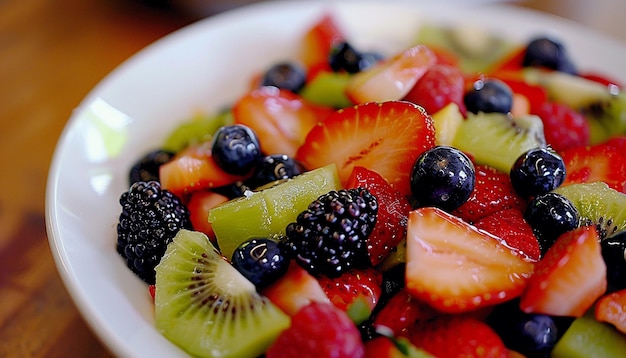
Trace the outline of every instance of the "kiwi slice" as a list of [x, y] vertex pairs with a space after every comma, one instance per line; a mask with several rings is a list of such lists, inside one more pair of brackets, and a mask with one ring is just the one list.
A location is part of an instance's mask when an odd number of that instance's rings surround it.
[[187, 121], [182, 123], [171, 132], [164, 142], [163, 147], [164, 149], [175, 153], [180, 151], [191, 145], [209, 141], [218, 128], [233, 122], [232, 111], [225, 111], [218, 114], [212, 115], [198, 115]]
[[580, 226], [592, 225], [596, 226], [601, 240], [602, 239], [613, 236], [626, 230], [626, 195], [611, 188], [605, 182], [600, 182], [573, 184], [560, 187], [553, 191], [564, 196], [571, 201], [578, 211], [580, 218]]
[[220, 248], [223, 255], [230, 258], [237, 247], [243, 242], [252, 237], [271, 237], [275, 235], [284, 235], [285, 229], [290, 222], [294, 221], [298, 214], [306, 209], [309, 204], [321, 195], [341, 188], [335, 164], [331, 164], [326, 166], [304, 173], [263, 190], [252, 192], [248, 192], [243, 196], [211, 209], [208, 219], [215, 233]]
[[584, 316], [576, 319], [574, 321], [557, 343], [551, 353], [551, 358], [577, 358], [600, 357], [623, 357], [626, 353], [626, 336], [608, 324], [596, 321], [590, 313]]
[[254, 285], [243, 276], [219, 254], [205, 234], [184, 229], [179, 231], [168, 247], [156, 270], [155, 318], [157, 329], [170, 340], [192, 355], [202, 357], [253, 357], [260, 356], [283, 330], [290, 325], [290, 318], [266, 298], [257, 293]]
[[591, 144], [600, 143], [615, 135], [626, 133], [626, 94], [620, 92], [618, 86], [607, 86], [585, 78], [557, 71], [547, 72], [536, 69], [526, 69], [524, 73], [525, 79], [529, 82], [543, 86], [551, 100], [563, 103], [583, 113], [590, 125]]
[[352, 76], [348, 73], [325, 72], [321, 72], [305, 86], [300, 93], [302, 97], [312, 103], [337, 108], [342, 108], [350, 106], [354, 104], [345, 94], [345, 90]]
[[480, 112], [476, 114], [468, 113], [468, 117], [459, 127], [453, 141], [453, 146], [467, 153], [479, 164], [489, 165], [502, 172], [509, 173], [512, 166], [519, 156], [531, 149], [546, 146], [546, 142], [543, 130], [543, 124], [540, 118], [534, 115], [529, 115], [514, 117], [507, 114], [497, 113], [484, 113]]

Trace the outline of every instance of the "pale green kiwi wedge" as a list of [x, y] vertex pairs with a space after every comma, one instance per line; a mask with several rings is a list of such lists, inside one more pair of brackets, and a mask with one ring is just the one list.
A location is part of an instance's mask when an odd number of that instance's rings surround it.
[[555, 189], [554, 192], [562, 195], [569, 199], [576, 208], [580, 217], [580, 225], [596, 225], [601, 239], [613, 236], [621, 232], [626, 230], [626, 195], [611, 188], [603, 182], [572, 184]]
[[345, 90], [351, 78], [350, 73], [321, 72], [302, 89], [300, 95], [311, 103], [338, 108], [342, 108], [350, 106], [354, 104], [345, 94]]
[[257, 293], [254, 285], [243, 276], [219, 254], [205, 234], [182, 229], [175, 237], [168, 247], [156, 270], [155, 318], [157, 329], [168, 339], [192, 355], [199, 357], [256, 357], [262, 355], [280, 333], [290, 325], [290, 318], [266, 298]]
[[245, 196], [233, 200], [214, 208], [210, 211], [208, 219], [215, 233], [219, 247], [223, 255], [230, 259], [235, 249], [243, 242], [250, 238], [259, 237], [270, 237], [284, 235], [287, 225], [296, 219], [297, 215], [306, 209], [311, 202], [332, 190], [340, 189], [341, 185], [335, 164], [331, 164], [326, 166], [307, 172], [276, 185], [259, 191], [249, 192]]
[[546, 142], [543, 130], [543, 123], [539, 117], [532, 115], [516, 117], [500, 113], [481, 113], [475, 114], [469, 113], [467, 118], [459, 127], [453, 141], [453, 146], [469, 154], [476, 163], [491, 166], [505, 173], [509, 173], [512, 166], [519, 156], [531, 149], [546, 146]]
[[464, 118], [457, 104], [456, 105], [453, 101], [432, 115], [433, 123], [435, 127], [435, 141], [437, 145], [442, 145], [451, 146], [456, 135], [464, 120]]
[[232, 111], [225, 111], [218, 114], [206, 116], [207, 115], [199, 115], [181, 124], [171, 132], [164, 142], [163, 149], [174, 152], [178, 152], [186, 148], [187, 146], [200, 143], [211, 140], [214, 133], [222, 126], [232, 123]]
[[535, 69], [526, 69], [524, 73], [525, 79], [531, 83], [538, 84], [545, 88], [550, 99], [554, 101], [566, 104], [572, 108], [583, 113], [590, 126], [590, 143], [594, 144], [603, 142], [613, 135], [626, 134], [626, 95], [615, 86], [607, 86], [585, 78], [561, 72], [547, 72]]
[[608, 324], [596, 321], [592, 315], [588, 314], [575, 320], [557, 343], [551, 353], [551, 358], [593, 358], [616, 357], [622, 357], [626, 356], [626, 336]]

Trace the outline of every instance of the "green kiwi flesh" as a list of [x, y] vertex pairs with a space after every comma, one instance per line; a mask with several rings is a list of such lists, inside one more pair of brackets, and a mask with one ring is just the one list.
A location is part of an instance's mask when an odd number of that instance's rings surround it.
[[203, 357], [256, 357], [261, 355], [282, 331], [290, 325], [290, 318], [266, 298], [257, 293], [254, 285], [238, 272], [215, 248], [205, 234], [182, 229], [168, 246], [164, 256], [156, 269], [155, 319], [157, 329], [168, 339], [194, 356]]
[[182, 123], [175, 128], [164, 141], [162, 148], [176, 153], [191, 145], [210, 141], [217, 129], [225, 125], [232, 123], [232, 111], [226, 111], [218, 114], [209, 116], [203, 115], [196, 116]]
[[338, 108], [343, 108], [353, 105], [353, 102], [345, 95], [345, 90], [351, 78], [350, 73], [332, 72], [326, 72], [322, 71], [304, 87], [300, 93], [300, 95], [311, 103]]
[[546, 142], [543, 130], [543, 124], [540, 118], [534, 115], [515, 117], [500, 113], [481, 113], [475, 114], [469, 113], [466, 120], [459, 127], [457, 133], [453, 140], [453, 146], [467, 153], [479, 164], [489, 165], [505, 173], [509, 173], [512, 166], [520, 155], [531, 149], [546, 146]]
[[572, 184], [560, 187], [553, 191], [564, 196], [571, 201], [578, 211], [580, 218], [580, 226], [595, 225], [598, 230], [601, 239], [613, 236], [621, 232], [626, 231], [626, 195], [611, 188], [603, 182]]
[[590, 313], [576, 319], [574, 321], [557, 343], [551, 353], [551, 358], [577, 358], [600, 357], [623, 357], [626, 353], [626, 336], [608, 324], [596, 321]]

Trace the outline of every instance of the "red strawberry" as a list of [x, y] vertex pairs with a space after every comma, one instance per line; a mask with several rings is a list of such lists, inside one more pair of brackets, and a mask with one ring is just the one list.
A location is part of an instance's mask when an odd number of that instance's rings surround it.
[[230, 199], [223, 195], [207, 190], [200, 190], [193, 193], [189, 199], [187, 205], [190, 215], [190, 219], [194, 230], [204, 232], [216, 245], [215, 235], [211, 225], [208, 220], [209, 211], [214, 207], [226, 202]]
[[578, 76], [602, 84], [606, 86], [611, 86], [609, 85], [617, 86], [620, 90], [624, 86], [618, 81], [612, 78], [610, 78], [604, 74], [585, 72], [587, 73], [579, 73]]
[[263, 295], [269, 298], [272, 302], [286, 313], [290, 315], [294, 315], [302, 308], [312, 302], [318, 302], [331, 303], [317, 280], [297, 264], [292, 263], [288, 269], [287, 273], [262, 291]]
[[532, 229], [523, 217], [523, 212], [517, 209], [507, 209], [492, 214], [477, 221], [474, 225], [479, 229], [484, 230], [504, 240], [507, 245], [512, 248], [520, 251], [533, 261], [539, 261], [541, 252], [538, 240], [534, 234]]
[[310, 27], [308, 31], [304, 35], [301, 42], [300, 54], [300, 58], [303, 64], [308, 67], [327, 63], [332, 47], [345, 39], [342, 31], [332, 16], [328, 14], [326, 14]]
[[435, 141], [434, 126], [431, 117], [420, 107], [408, 102], [393, 101], [381, 103], [367, 103], [339, 110], [313, 128], [306, 137], [306, 141], [298, 150], [296, 158], [310, 170], [332, 163], [336, 163], [342, 184], [347, 182], [355, 166], [362, 166], [377, 172], [402, 194], [406, 196], [410, 195], [410, 184], [409, 179], [410, 171], [415, 161], [422, 152], [434, 146]]
[[623, 151], [619, 148], [617, 140], [614, 142], [610, 142], [589, 146], [573, 148], [562, 152], [561, 155], [565, 164], [567, 174], [563, 186], [575, 183], [582, 183], [598, 181], [604, 181], [610, 187], [621, 192], [626, 193], [626, 156]]
[[149, 293], [153, 301], [154, 301], [156, 293], [156, 285], [152, 284], [148, 286]]
[[293, 158], [298, 147], [303, 143], [307, 134], [318, 122], [323, 120], [335, 110], [318, 106], [308, 103], [298, 95], [287, 90], [279, 89], [275, 87], [261, 87], [251, 91], [239, 99], [233, 107], [233, 114], [235, 123], [243, 124], [251, 128], [258, 136], [263, 152], [267, 154], [285, 154]]
[[411, 295], [408, 291], [403, 289], [391, 298], [379, 312], [377, 313], [373, 323], [374, 327], [384, 326], [390, 329], [394, 336], [405, 336], [413, 325], [420, 320], [428, 320], [440, 314], [430, 306]]
[[408, 199], [401, 195], [396, 189], [392, 188], [386, 180], [379, 174], [373, 171], [363, 167], [355, 167], [346, 185], [346, 188], [366, 187], [377, 199], [378, 203], [378, 217], [374, 228], [368, 239], [368, 243], [367, 248], [370, 260], [373, 266], [378, 265], [401, 240], [405, 237], [408, 218], [408, 214], [411, 209]]
[[547, 102], [531, 110], [535, 114], [542, 119], [546, 141], [555, 151], [560, 152], [572, 148], [588, 145], [590, 138], [590, 129], [588, 121], [577, 111], [564, 104]]
[[510, 248], [499, 238], [480, 230], [464, 221], [440, 209], [432, 207], [425, 207], [410, 212], [407, 239], [406, 289], [413, 295], [441, 311], [450, 313], [465, 312], [507, 301], [518, 296], [522, 293], [534, 266], [529, 260]]
[[361, 340], [360, 333], [354, 324], [345, 313], [333, 305], [325, 303], [314, 302], [300, 309], [292, 318], [290, 327], [283, 331], [265, 353], [267, 358], [317, 358], [321, 357], [350, 358], [359, 358], [364, 356], [364, 346]]
[[579, 228], [561, 235], [541, 260], [536, 264], [535, 271], [529, 280], [527, 287], [521, 298], [520, 305], [521, 309], [528, 313], [540, 313], [559, 316], [573, 316], [580, 317], [605, 291], [607, 286], [606, 277], [606, 266], [602, 257], [598, 234], [593, 225]]
[[503, 173], [489, 166], [483, 165], [475, 165], [476, 180], [474, 189], [469, 199], [460, 207], [453, 211], [453, 214], [460, 217], [469, 223], [473, 223], [498, 211], [515, 208], [523, 211], [525, 206], [524, 202], [516, 193], [512, 186], [508, 173]]
[[511, 51], [508, 55], [504, 56], [500, 61], [491, 66], [489, 73], [496, 73], [512, 71], [519, 72], [522, 68], [523, 59], [526, 53], [526, 46], [521, 46]]
[[230, 174], [223, 171], [213, 159], [211, 155], [211, 142], [206, 142], [198, 145], [192, 145], [176, 155], [171, 161], [160, 166], [159, 175], [162, 188], [170, 190], [175, 194], [182, 197], [195, 191], [203, 189], [209, 189], [230, 184], [244, 179], [244, 177]]
[[364, 269], [353, 269], [345, 272], [340, 276], [336, 278], [332, 278], [325, 276], [318, 277], [318, 281], [326, 295], [335, 306], [344, 311], [348, 311], [351, 305], [358, 300], [366, 304], [370, 313], [376, 305], [381, 295], [382, 275], [379, 271], [372, 268], [366, 268]]
[[409, 339], [417, 348], [421, 348], [437, 357], [467, 357], [504, 358], [509, 357], [509, 352], [500, 338], [494, 330], [484, 322], [475, 318], [467, 316], [443, 316], [430, 322], [420, 322], [412, 331]]
[[542, 105], [548, 101], [547, 91], [543, 87], [529, 84], [523, 79], [523, 71], [516, 72], [501, 73], [491, 76], [501, 80], [507, 84], [510, 87], [514, 94], [520, 94], [527, 98], [531, 112], [533, 112]]
[[410, 341], [403, 337], [396, 338], [384, 336], [379, 336], [365, 342], [365, 358], [405, 358], [409, 357], [418, 358], [429, 358], [432, 357], [422, 350], [418, 350]]
[[422, 106], [430, 114], [434, 114], [445, 106], [450, 103], [456, 103], [461, 111], [461, 113], [465, 113], [465, 107], [463, 98], [465, 91], [465, 82], [463, 73], [456, 67], [450, 65], [436, 64], [429, 68], [423, 76], [416, 83], [404, 99]]
[[606, 145], [616, 147], [620, 153], [624, 153], [626, 156], [626, 136], [624, 135], [620, 135], [611, 138], [606, 141]]
[[622, 289], [611, 293], [604, 296], [599, 299], [595, 306], [595, 317], [597, 321], [610, 323], [615, 326], [620, 331], [626, 334], [626, 289]]
[[429, 68], [436, 63], [436, 56], [429, 48], [423, 45], [418, 45], [402, 52], [386, 60], [379, 62], [366, 70], [353, 75], [345, 91], [348, 98], [355, 103], [378, 102], [397, 100], [404, 98]]

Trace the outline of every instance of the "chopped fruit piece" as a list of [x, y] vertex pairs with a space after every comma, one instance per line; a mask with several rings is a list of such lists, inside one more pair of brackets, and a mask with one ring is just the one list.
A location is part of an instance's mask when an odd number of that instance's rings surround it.
[[525, 204], [523, 200], [517, 195], [511, 183], [508, 173], [501, 172], [489, 166], [483, 165], [475, 165], [475, 172], [476, 177], [474, 189], [468, 200], [452, 213], [470, 223], [474, 223], [483, 218], [499, 211], [510, 209], [524, 210]]
[[347, 96], [355, 103], [378, 102], [397, 100], [404, 98], [431, 66], [436, 63], [436, 55], [427, 47], [422, 45], [418, 45], [405, 50], [395, 56], [376, 64], [364, 71], [355, 74], [351, 79], [346, 89]]
[[610, 293], [600, 298], [595, 306], [595, 317], [597, 321], [609, 323], [616, 327], [621, 332], [626, 334], [626, 289], [622, 289], [622, 290]]
[[310, 104], [301, 97], [287, 90], [279, 89], [275, 87], [260, 87], [243, 96], [235, 103], [233, 108], [234, 122], [245, 125], [252, 129], [257, 135], [261, 144], [262, 151], [267, 154], [285, 154], [292, 158], [297, 149], [304, 141], [307, 134], [318, 122], [324, 120], [334, 109]]
[[306, 137], [306, 141], [299, 149], [295, 158], [309, 169], [317, 168], [331, 163], [336, 163], [341, 181], [345, 185], [355, 166], [363, 166], [375, 171], [385, 178], [390, 184], [404, 195], [410, 195], [409, 173], [414, 162], [422, 152], [434, 146], [435, 132], [431, 117], [420, 107], [408, 102], [393, 101], [381, 103], [367, 103], [339, 110], [313, 128]]
[[347, 73], [340, 73], [325, 71], [320, 71], [316, 76], [309, 81], [301, 92], [301, 96], [309, 102], [314, 104], [336, 108], [342, 108], [347, 107], [353, 104], [347, 97], [345, 94], [345, 89], [350, 80], [351, 75]]
[[468, 316], [442, 316], [432, 321], [419, 323], [411, 332], [409, 339], [417, 348], [420, 348], [438, 357], [474, 357], [505, 358], [509, 357], [509, 352], [500, 338], [492, 328], [482, 321]]
[[429, 68], [423, 76], [416, 83], [404, 99], [417, 104], [425, 108], [428, 113], [432, 114], [440, 110], [450, 103], [455, 103], [464, 113], [465, 107], [463, 99], [465, 88], [465, 82], [463, 73], [456, 67], [448, 65], [436, 64]]
[[323, 275], [318, 278], [319, 283], [326, 295], [335, 306], [344, 311], [348, 312], [350, 307], [361, 298], [366, 305], [367, 314], [366, 319], [376, 305], [378, 301], [382, 291], [381, 287], [382, 283], [382, 274], [373, 268], [367, 268], [365, 269], [353, 269], [345, 272], [338, 277], [333, 278]]
[[557, 343], [551, 353], [551, 358], [577, 358], [600, 357], [622, 357], [626, 351], [626, 336], [607, 324], [597, 321], [592, 317], [586, 315], [575, 320], [567, 330], [563, 336]]
[[320, 285], [318, 281], [305, 270], [295, 263], [291, 263], [286, 274], [266, 288], [262, 290], [262, 294], [283, 311], [292, 317], [295, 314], [302, 308], [313, 302], [321, 302], [330, 303], [329, 299]]
[[536, 265], [535, 271], [528, 282], [528, 286], [521, 297], [520, 306], [526, 313], [541, 313], [558, 316], [569, 316], [580, 317], [605, 291], [607, 286], [606, 277], [606, 268], [602, 255], [598, 235], [594, 227], [589, 226], [579, 228], [561, 235], [541, 260]]
[[436, 143], [438, 145], [444, 145], [451, 146], [458, 130], [462, 123], [463, 123], [464, 117], [457, 104], [454, 103], [450, 103], [443, 108], [432, 115], [433, 122], [435, 127]]
[[193, 193], [188, 201], [187, 205], [190, 215], [190, 219], [194, 230], [203, 232], [211, 239], [213, 244], [216, 245], [215, 235], [212, 226], [208, 220], [210, 210], [215, 207], [228, 201], [230, 199], [223, 195], [207, 190], [201, 190]]
[[616, 145], [609, 143], [600, 144], [589, 146], [573, 148], [565, 151], [561, 155], [565, 164], [567, 174], [563, 186], [575, 183], [590, 183], [596, 181], [603, 181], [612, 188], [626, 194], [626, 155]]
[[406, 287], [411, 294], [423, 300], [439, 310], [452, 313], [469, 311], [507, 301], [521, 294], [534, 267], [532, 262], [507, 246], [502, 239], [480, 230], [460, 219], [439, 209], [431, 207], [425, 207], [410, 212], [407, 241]]
[[394, 336], [405, 336], [416, 322], [423, 320], [428, 320], [439, 315], [440, 313], [424, 302], [411, 295], [408, 291], [403, 289], [391, 298], [376, 315], [373, 324], [375, 328], [385, 327], [391, 331]]
[[417, 349], [409, 340], [403, 337], [395, 338], [394, 337], [380, 336], [365, 342], [365, 358], [434, 358], [433, 356], [422, 350]]
[[588, 145], [590, 141], [590, 127], [588, 121], [577, 111], [563, 104], [547, 102], [533, 109], [533, 114], [537, 115], [541, 118], [543, 123], [546, 142], [556, 151], [560, 153], [568, 149]]
[[197, 190], [214, 188], [227, 185], [244, 179], [244, 176], [228, 174], [214, 161], [211, 155], [211, 142], [206, 142], [199, 145], [192, 145], [176, 155], [170, 162], [160, 166], [159, 175], [161, 182], [162, 188], [167, 189], [181, 197]]
[[411, 209], [408, 199], [401, 195], [398, 191], [391, 187], [385, 179], [377, 173], [366, 168], [356, 166], [346, 184], [346, 189], [361, 187], [368, 189], [376, 198], [378, 202], [378, 209], [377, 220], [374, 228], [368, 239], [367, 248], [370, 261], [374, 266], [379, 264], [398, 244], [405, 237], [408, 218], [408, 214]]
[[521, 252], [533, 261], [538, 261], [540, 257], [541, 253], [539, 242], [533, 232], [532, 228], [524, 219], [523, 212], [517, 209], [507, 209], [492, 214], [479, 220], [474, 224], [478, 228], [501, 238], [508, 246]]
[[346, 358], [362, 358], [365, 354], [359, 331], [354, 324], [346, 314], [331, 304], [315, 302], [302, 308], [292, 317], [291, 326], [282, 332], [266, 353], [266, 358], [314, 358], [323, 357]]
[[327, 63], [333, 46], [344, 40], [344, 35], [342, 31], [332, 15], [326, 14], [320, 18], [317, 22], [312, 25], [304, 35], [302, 39], [299, 57], [305, 66], [309, 68], [316, 65]]

